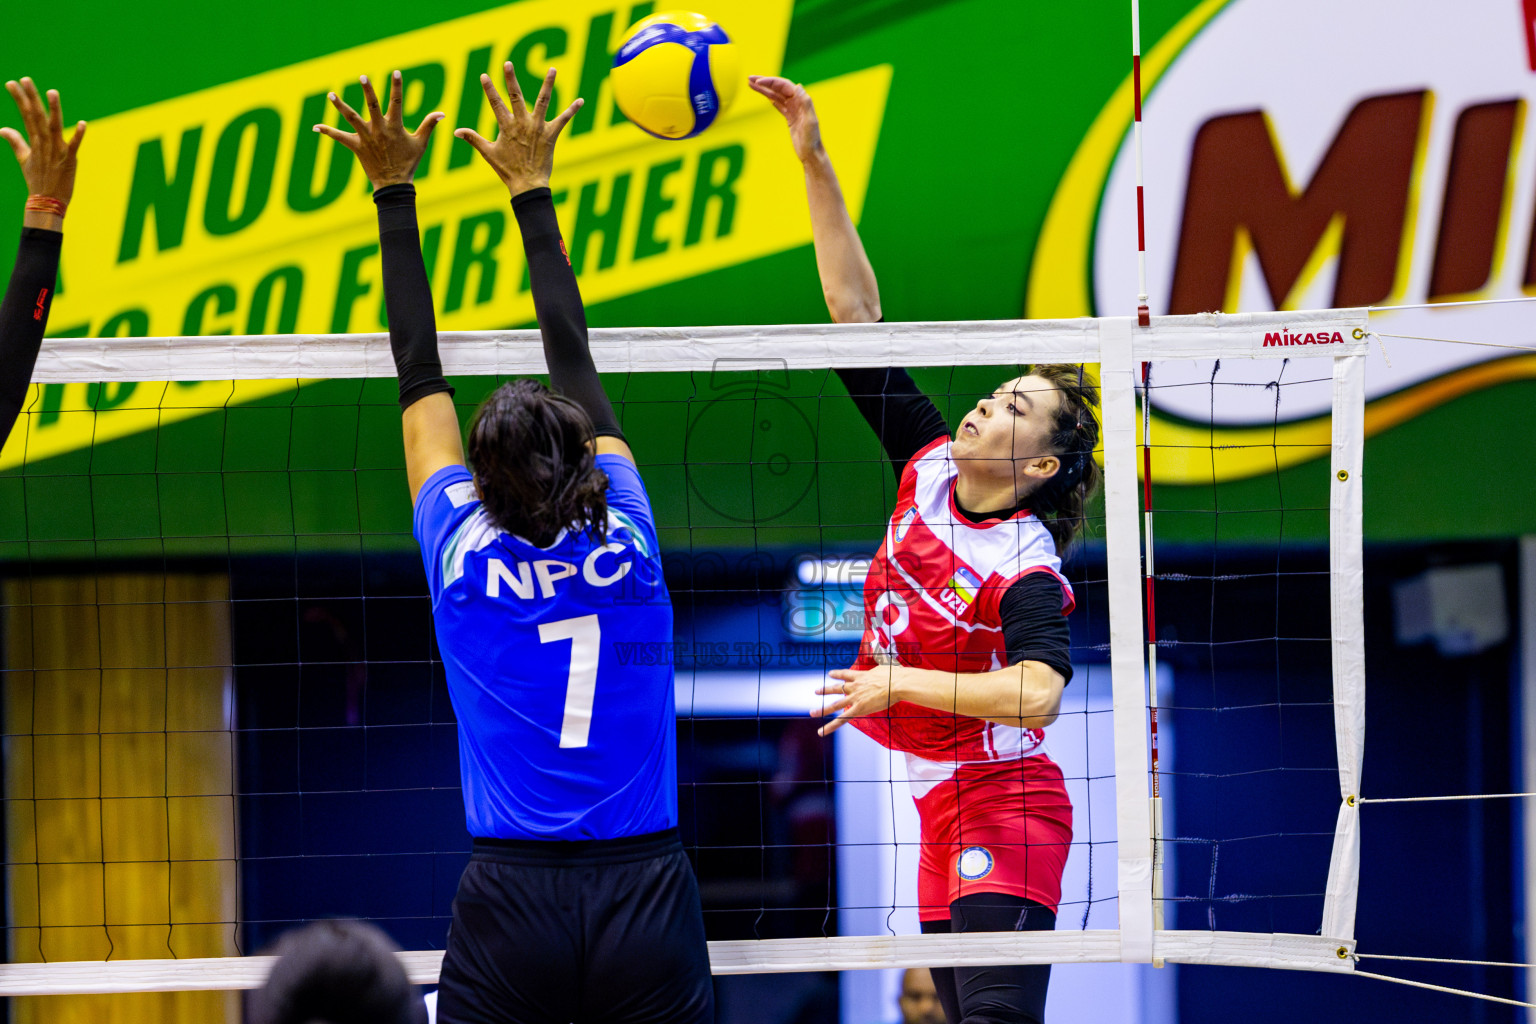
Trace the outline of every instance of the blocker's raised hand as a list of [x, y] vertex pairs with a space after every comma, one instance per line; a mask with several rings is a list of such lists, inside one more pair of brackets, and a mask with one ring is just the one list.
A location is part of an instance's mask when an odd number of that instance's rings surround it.
[[749, 75], [749, 85], [753, 90], [767, 98], [785, 118], [790, 129], [792, 143], [797, 157], [803, 162], [818, 154], [822, 149], [819, 121], [811, 98], [804, 87], [781, 77]]
[[455, 135], [473, 146], [497, 174], [513, 196], [532, 189], [549, 186], [555, 145], [562, 130], [584, 103], [579, 97], [551, 121], [545, 121], [557, 71], [552, 67], [547, 73], [532, 110], [526, 106], [512, 63], [506, 62], [503, 69], [508, 99], [505, 104], [488, 75], [481, 75], [481, 83], [497, 121], [498, 130], [495, 142], [488, 141], [470, 128], [456, 129]]
[[72, 197], [76, 172], [76, 156], [86, 129], [85, 121], [77, 122], [72, 138], [65, 143], [61, 105], [58, 90], [48, 90], [45, 102], [31, 78], [24, 77], [17, 81], [7, 81], [5, 86], [20, 112], [25, 135], [12, 128], [0, 128], [0, 134], [11, 147], [21, 168], [30, 196], [52, 199], [67, 205]]
[[328, 98], [356, 132], [349, 133], [325, 124], [315, 124], [314, 130], [335, 140], [356, 153], [367, 177], [376, 190], [389, 185], [410, 183], [435, 127], [445, 116], [441, 111], [427, 114], [415, 132], [407, 132], [403, 125], [401, 71], [394, 71], [388, 111], [381, 111], [377, 96], [367, 75], [360, 78], [369, 115], [366, 121], [333, 91]]

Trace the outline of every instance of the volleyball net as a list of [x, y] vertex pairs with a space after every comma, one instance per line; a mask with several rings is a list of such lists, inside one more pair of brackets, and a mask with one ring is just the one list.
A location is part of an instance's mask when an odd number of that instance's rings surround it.
[[[1164, 961], [1352, 971], [1364, 689], [1361, 498], [1367, 311], [1316, 312], [1086, 320], [593, 330], [591, 347], [633, 447], [655, 509], [678, 627], [672, 643], [611, 654], [676, 666], [681, 830], [700, 879], [716, 974], [815, 971], [954, 964]], [[389, 339], [384, 335], [48, 340], [27, 407], [0, 457], [0, 568], [4, 581], [4, 741], [7, 949], [0, 994], [229, 990], [261, 984], [266, 946], [287, 926], [326, 915], [374, 919], [398, 940], [416, 981], [435, 981], [455, 886], [466, 857], [455, 733], [409, 513]], [[1075, 674], [1047, 742], [1073, 797], [1073, 838], [1054, 932], [916, 935], [916, 823], [901, 761], [849, 728], [820, 741], [807, 714], [825, 672], [850, 665], [862, 630], [862, 580], [896, 497], [891, 464], [828, 367], [907, 366], [950, 421], [1025, 366], [1041, 363], [1093, 363], [1101, 377], [1104, 497], [1089, 510], [1088, 544], [1064, 569], [1079, 599], [1072, 621]], [[441, 352], [464, 415], [505, 378], [544, 372], [537, 331], [442, 334]], [[1223, 428], [1233, 407], [1272, 409], [1271, 426]]]

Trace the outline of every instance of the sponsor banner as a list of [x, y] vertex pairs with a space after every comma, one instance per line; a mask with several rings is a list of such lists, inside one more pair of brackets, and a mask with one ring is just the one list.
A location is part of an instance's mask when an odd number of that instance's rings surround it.
[[[452, 128], [465, 125], [490, 136], [495, 127], [478, 78], [512, 61], [530, 98], [549, 65], [560, 69], [553, 109], [580, 94], [587, 101], [559, 142], [554, 196], [571, 257], [589, 304], [620, 297], [807, 244], [811, 236], [801, 176], [780, 114], [744, 85], [732, 109], [705, 133], [681, 143], [650, 138], [622, 119], [606, 85], [613, 52], [628, 26], [655, 5], [596, 0], [527, 0], [92, 121], [50, 326], [54, 335], [88, 337], [376, 332], [386, 328], [376, 223], [367, 181], [351, 152], [311, 130], [315, 122], [343, 123], [326, 98], [333, 90], [362, 110], [360, 73], [384, 87], [393, 68], [404, 71], [403, 105], [408, 126], [435, 109], [447, 113], [417, 174], [419, 220], [440, 330], [476, 330], [533, 321], [534, 312], [522, 250], [505, 187]], [[199, 390], [135, 388], [51, 385], [34, 389], [28, 408], [42, 412], [0, 452], [0, 470], [155, 425], [153, 418], [117, 416], [94, 425], [90, 414], [146, 401], [151, 391], [195, 400], [171, 402], [172, 419], [210, 397]], [[891, 80], [891, 66], [878, 64], [811, 84], [826, 132], [835, 136], [841, 184], [855, 220], [861, 215]], [[781, 70], [792, 0], [717, 0], [710, 11], [737, 39], [744, 68], [769, 75]], [[224, 385], [213, 390], [245, 396], [265, 389]]]
[[[1196, 6], [1152, 49], [1144, 63], [1147, 263], [1154, 315], [1374, 306], [1368, 380], [1372, 434], [1466, 390], [1530, 375], [1531, 360], [1499, 347], [1528, 345], [1536, 290], [1536, 140], [1524, 127], [1536, 86], [1533, 57], [1518, 5], [1363, 2], [1341, 6], [1321, 0], [1209, 0]], [[1033, 262], [1026, 305], [1030, 317], [1133, 313], [1137, 286], [1134, 154], [1128, 134], [1131, 104], [1126, 82], [1090, 127], [1052, 201]], [[1326, 443], [1328, 388], [1285, 388], [1282, 404], [1253, 390], [1285, 376], [1279, 362], [1227, 362], [1215, 376], [1209, 364], [1169, 362], [1154, 366], [1155, 443], [1178, 446], [1184, 421], [1217, 422], [1217, 433], [1201, 428], [1206, 444], [1238, 443], [1259, 424], [1280, 430], [1275, 445]], [[1306, 53], [1308, 67], [1329, 69], [1326, 74], [1298, 74], [1295, 61], [1254, 59], [1260, 39], [1265, 53]], [[1276, 356], [1296, 356], [1295, 346], [1327, 344], [1305, 334], [1268, 341]], [[1166, 482], [1210, 481], [1209, 469]], [[1232, 475], [1273, 468], [1262, 459]]]
[[[1148, 15], [1145, 30], [1147, 233], [1152, 326], [1154, 475], [1173, 506], [1206, 507], [1214, 480], [1257, 502], [1283, 477], [1285, 501], [1305, 501], [1330, 443], [1328, 357], [1368, 351], [1369, 537], [1496, 536], [1531, 531], [1536, 495], [1513, 490], [1501, 445], [1467, 445], [1466, 421], [1518, 440], [1535, 430], [1536, 353], [1496, 346], [1532, 344], [1527, 299], [1536, 294], [1536, 138], [1526, 129], [1536, 68], [1521, 5], [1251, 0], [1180, 0]], [[533, 320], [520, 246], [503, 189], [450, 129], [491, 124], [476, 79], [510, 57], [530, 90], [547, 65], [560, 67], [560, 103], [579, 93], [589, 102], [560, 145], [559, 211], [595, 326], [822, 322], [802, 180], [780, 118], [747, 90], [726, 119], [687, 143], [653, 141], [616, 115], [605, 70], [625, 27], [656, 5], [634, 0], [436, 0], [378, 8], [370, 25], [335, 0], [273, 0], [243, 15], [241, 47], [210, 47], [204, 24], [79, 0], [80, 32], [68, 47], [50, 42], [47, 8], [17, 10], [0, 45], [0, 64], [65, 91], [67, 116], [92, 120], [52, 320], [54, 334], [92, 336], [378, 332], [384, 327], [373, 211], [356, 159], [310, 131], [333, 88], [359, 103], [358, 75], [404, 70], [407, 116], [446, 112], [419, 184], [422, 236], [443, 331], [510, 328]], [[812, 90], [850, 207], [878, 274], [886, 319], [960, 321], [1132, 314], [1137, 286], [1126, 22], [1085, 5], [1022, 5], [1010, 0], [835, 4], [812, 0], [712, 0], [709, 9], [741, 43], [745, 71], [782, 71]], [[372, 473], [326, 479], [326, 495], [363, 487], [353, 504], [370, 514], [399, 489], [396, 422], [387, 383], [294, 382], [43, 384], [0, 456], [0, 557], [77, 557], [140, 547], [88, 548], [87, 539], [129, 533], [149, 551], [165, 535], [221, 549], [220, 515], [255, 548], [282, 543], [289, 529], [328, 539], [351, 510], [306, 496], [322, 474], [280, 476], [284, 466], [350, 467], [367, 450]], [[646, 453], [665, 453], [652, 494], [669, 544], [715, 514], [685, 483], [757, 463], [749, 439], [709, 427], [730, 398], [711, 383], [640, 375], [623, 382], [624, 421]], [[846, 447], [836, 493], [878, 521], [883, 462], [854, 413], [837, 407], [823, 375], [790, 372], [781, 391], [811, 425], [781, 451], [795, 472], [752, 479], [756, 520], [784, 527], [784, 543], [823, 538], [817, 436]], [[1500, 482], [1500, 498], [1454, 514], [1418, 512], [1419, 467], [1436, 463]], [[952, 421], [1002, 370], [914, 371]], [[1234, 318], [1280, 310], [1283, 323], [1222, 336], [1222, 363], [1185, 327], [1215, 309]], [[13, 238], [23, 194], [16, 174], [0, 174], [0, 234]], [[190, 458], [240, 500], [220, 499], [206, 480], [143, 468]], [[140, 521], [114, 496], [131, 491], [144, 509], [157, 492], [161, 522]], [[1310, 518], [1289, 517], [1285, 537], [1321, 536]], [[961, 54], [959, 79], [944, 80], [934, 55]], [[748, 512], [734, 505], [708, 524], [735, 530]], [[1262, 521], [1229, 517], [1224, 528], [1261, 535]], [[747, 525], [710, 543], [757, 543]], [[470, 404], [490, 379], [460, 382]], [[366, 424], [366, 449], [339, 423]], [[1242, 335], [1252, 358], [1226, 348]]]

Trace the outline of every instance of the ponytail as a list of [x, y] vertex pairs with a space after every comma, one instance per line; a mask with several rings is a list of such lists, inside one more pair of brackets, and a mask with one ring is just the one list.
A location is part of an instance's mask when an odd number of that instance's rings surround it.
[[1061, 465], [1057, 472], [1029, 496], [1036, 515], [1054, 539], [1059, 556], [1067, 558], [1087, 528], [1086, 508], [1100, 486], [1103, 475], [1092, 454], [1099, 444], [1100, 426], [1098, 416], [1099, 396], [1097, 382], [1083, 366], [1068, 364], [1049, 364], [1032, 367], [1029, 373], [1055, 384], [1061, 398], [1048, 442], [1051, 452], [1059, 457]]

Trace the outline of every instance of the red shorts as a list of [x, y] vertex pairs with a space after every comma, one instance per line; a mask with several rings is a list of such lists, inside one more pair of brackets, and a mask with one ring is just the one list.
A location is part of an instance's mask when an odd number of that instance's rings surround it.
[[925, 921], [950, 919], [950, 904], [965, 894], [1000, 893], [1030, 898], [1057, 911], [1061, 893], [1061, 878], [1072, 840], [1072, 810], [1060, 768], [1044, 754], [1017, 760], [964, 765], [940, 781], [919, 780], [919, 772], [930, 764], [918, 761], [913, 772], [914, 795], [921, 822], [921, 848], [918, 873], [919, 918]]

